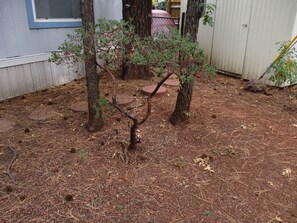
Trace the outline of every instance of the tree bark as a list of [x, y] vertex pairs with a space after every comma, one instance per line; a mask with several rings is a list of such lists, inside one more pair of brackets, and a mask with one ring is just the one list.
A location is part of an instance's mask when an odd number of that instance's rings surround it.
[[144, 38], [151, 35], [151, 20], [149, 16], [151, 14], [152, 2], [151, 0], [124, 0], [122, 1], [123, 7], [123, 19], [126, 21], [130, 21], [130, 19], [132, 23], [135, 27], [136, 34], [141, 38]]
[[[177, 100], [176, 102], [175, 109], [170, 118], [170, 122], [175, 125], [185, 122], [190, 116], [190, 107], [193, 93], [194, 83], [194, 78], [190, 81], [186, 81], [182, 83], [178, 92]], [[199, 25], [199, 21], [203, 14], [205, 0], [188, 0], [186, 15], [185, 30], [185, 35], [190, 34], [192, 38], [193, 42], [197, 41], [197, 36]]]
[[97, 68], [95, 48], [95, 43], [94, 36], [92, 35], [94, 23], [94, 19], [93, 0], [80, 0], [80, 7], [82, 20], [82, 24], [85, 32], [89, 34], [85, 36], [83, 40], [85, 57], [86, 57], [85, 62], [85, 69], [87, 86], [88, 96], [88, 104], [89, 114], [87, 126], [87, 131], [92, 132], [99, 131], [103, 126], [102, 112], [100, 106], [99, 109], [99, 116], [96, 117], [96, 110], [95, 108], [99, 106], [99, 81], [99, 77], [97, 73]]
[[[122, 0], [123, 7], [123, 19], [126, 21], [130, 21], [135, 28], [136, 34], [141, 38], [147, 37], [151, 35], [151, 20], [150, 16], [152, 8], [152, 0]], [[143, 65], [129, 65], [127, 61], [123, 61], [122, 71], [122, 75], [121, 75], [123, 79], [147, 79], [150, 77], [149, 72], [149, 66]], [[129, 45], [126, 49], [129, 50]]]

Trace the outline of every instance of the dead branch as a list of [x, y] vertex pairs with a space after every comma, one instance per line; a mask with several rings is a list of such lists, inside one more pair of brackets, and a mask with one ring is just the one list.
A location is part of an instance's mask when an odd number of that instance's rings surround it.
[[153, 92], [151, 94], [147, 99], [148, 105], [147, 113], [146, 116], [137, 124], [139, 125], [143, 124], [148, 118], [150, 116], [151, 112], [151, 98], [154, 96], [161, 86], [173, 73], [168, 73], [157, 85]]
[[[99, 67], [107, 72], [111, 78], [113, 82], [112, 105], [123, 115], [132, 120], [133, 123], [130, 128], [130, 143], [128, 147], [128, 150], [134, 150], [136, 147], [136, 143], [140, 142], [137, 140], [136, 131], [139, 125], [143, 124], [147, 120], [151, 113], [151, 99], [157, 92], [162, 85], [173, 73], [173, 72], [167, 74], [157, 85], [153, 92], [148, 96], [147, 101], [148, 103], [147, 112], [143, 119], [139, 122], [138, 123], [138, 119], [126, 111], [117, 103], [116, 96], [116, 80], [113, 74], [109, 68], [108, 69], [108, 64], [107, 62], [107, 66], [103, 66], [98, 63], [97, 62], [98, 67]], [[128, 164], [128, 160], [127, 149], [125, 146], [124, 150], [125, 160]]]

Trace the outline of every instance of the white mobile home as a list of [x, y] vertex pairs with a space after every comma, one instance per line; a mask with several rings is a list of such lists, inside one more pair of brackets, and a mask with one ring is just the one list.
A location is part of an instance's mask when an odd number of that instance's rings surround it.
[[[73, 33], [75, 29], [81, 25], [81, 21], [79, 17], [79, 0], [0, 0], [0, 100], [20, 95], [56, 85], [68, 82], [76, 78], [83, 73], [82, 66], [72, 68], [68, 68], [67, 65], [57, 65], [47, 62], [51, 51], [55, 51], [58, 47], [65, 39], [67, 33]], [[111, 19], [120, 19], [122, 15], [122, 5], [121, 0], [94, 0], [94, 9], [96, 18], [103, 17]]]
[[[204, 26], [200, 23], [198, 34], [198, 42], [208, 55], [210, 62], [223, 72], [242, 77], [244, 79], [258, 79], [266, 69], [278, 55], [276, 43], [290, 40], [297, 35], [297, 0], [208, 0], [207, 3], [211, 3], [216, 5], [216, 10], [214, 16], [215, 23], [214, 27]], [[181, 6], [181, 12], [186, 12], [187, 0], [183, 0]], [[269, 83], [267, 75], [262, 81]]]

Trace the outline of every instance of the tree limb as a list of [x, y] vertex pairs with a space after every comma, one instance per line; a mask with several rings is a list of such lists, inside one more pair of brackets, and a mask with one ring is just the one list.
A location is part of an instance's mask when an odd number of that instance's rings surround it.
[[161, 86], [173, 73], [168, 73], [157, 85], [153, 92], [149, 95], [147, 99], [148, 105], [147, 113], [146, 116], [137, 124], [139, 125], [143, 124], [148, 118], [150, 116], [151, 112], [151, 99], [157, 92]]

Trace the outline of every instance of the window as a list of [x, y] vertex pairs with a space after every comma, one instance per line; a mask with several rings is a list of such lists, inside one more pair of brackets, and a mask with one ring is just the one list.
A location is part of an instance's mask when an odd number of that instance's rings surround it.
[[80, 0], [26, 0], [29, 23], [30, 29], [51, 28], [58, 28], [77, 27], [81, 26], [80, 5]]

